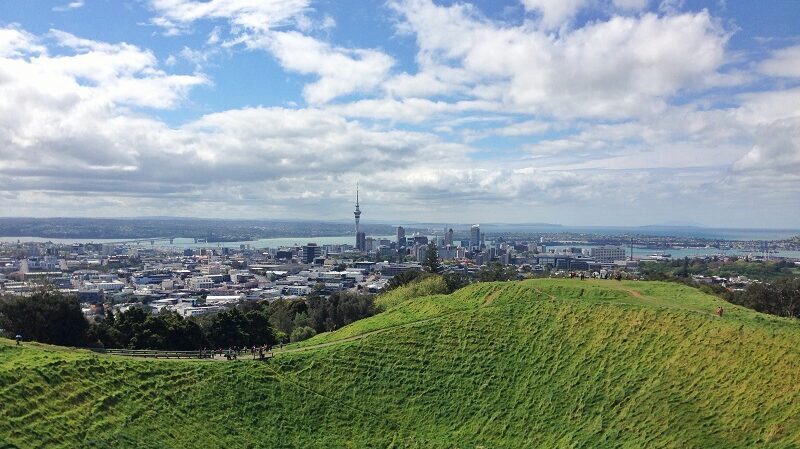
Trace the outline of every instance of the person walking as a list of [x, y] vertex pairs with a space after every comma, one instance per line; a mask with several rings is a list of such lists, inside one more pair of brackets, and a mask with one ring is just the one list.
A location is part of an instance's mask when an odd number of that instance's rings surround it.
[[20, 334], [16, 334], [15, 338], [17, 347], [18, 346], [21, 345], [22, 335]]

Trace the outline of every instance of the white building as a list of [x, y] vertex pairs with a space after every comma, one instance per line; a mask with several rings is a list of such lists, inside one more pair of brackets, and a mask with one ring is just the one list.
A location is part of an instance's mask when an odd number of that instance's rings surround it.
[[616, 247], [605, 247], [595, 247], [591, 248], [591, 257], [595, 258], [598, 262], [603, 263], [609, 263], [620, 260], [625, 260], [626, 256], [626, 251], [624, 248]]
[[213, 280], [207, 277], [203, 276], [201, 277], [193, 277], [189, 279], [189, 285], [191, 289], [198, 290], [209, 289], [213, 288], [214, 284]]
[[287, 295], [298, 296], [306, 296], [310, 294], [313, 288], [306, 286], [288, 285], [283, 287], [283, 293]]

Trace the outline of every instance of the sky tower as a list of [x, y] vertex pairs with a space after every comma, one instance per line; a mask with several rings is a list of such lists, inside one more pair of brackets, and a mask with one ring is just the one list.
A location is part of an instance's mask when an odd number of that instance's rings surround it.
[[359, 225], [361, 213], [360, 209], [359, 200], [359, 195], [358, 184], [357, 182], [356, 201], [354, 212], [355, 223], [356, 237], [356, 248], [359, 250], [363, 250], [362, 245], [363, 247], [362, 240], [365, 240], [361, 236]]

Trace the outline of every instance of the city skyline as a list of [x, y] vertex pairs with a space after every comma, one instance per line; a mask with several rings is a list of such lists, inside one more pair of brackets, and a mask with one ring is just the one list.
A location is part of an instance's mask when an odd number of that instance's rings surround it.
[[767, 9], [746, 1], [603, 0], [566, 2], [542, 0], [473, 1], [396, 0], [366, 3], [268, 0], [145, 0], [138, 2], [65, 1], [61, 2], [3, 2], [0, 15], [0, 216], [85, 217], [153, 216], [348, 220], [354, 184], [359, 181], [371, 222], [502, 223], [552, 223], [568, 225], [633, 226], [679, 223], [732, 228], [800, 228], [800, 24], [800, 4], [777, 0]]

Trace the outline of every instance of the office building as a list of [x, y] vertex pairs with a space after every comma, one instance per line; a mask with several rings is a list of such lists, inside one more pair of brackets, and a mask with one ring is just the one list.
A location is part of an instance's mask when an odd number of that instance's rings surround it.
[[359, 251], [365, 251], [366, 249], [366, 236], [364, 232], [358, 231], [356, 235], [356, 249]]
[[625, 260], [626, 252], [624, 248], [616, 247], [597, 247], [591, 248], [591, 257], [592, 257], [599, 262], [604, 263], [610, 263], [619, 260]]
[[309, 243], [306, 245], [301, 247], [300, 254], [300, 262], [302, 263], [309, 264], [313, 263], [315, 258], [322, 256], [322, 248], [318, 246], [314, 243]]
[[479, 224], [476, 224], [471, 227], [470, 232], [470, 247], [480, 247], [481, 243], [481, 233]]

